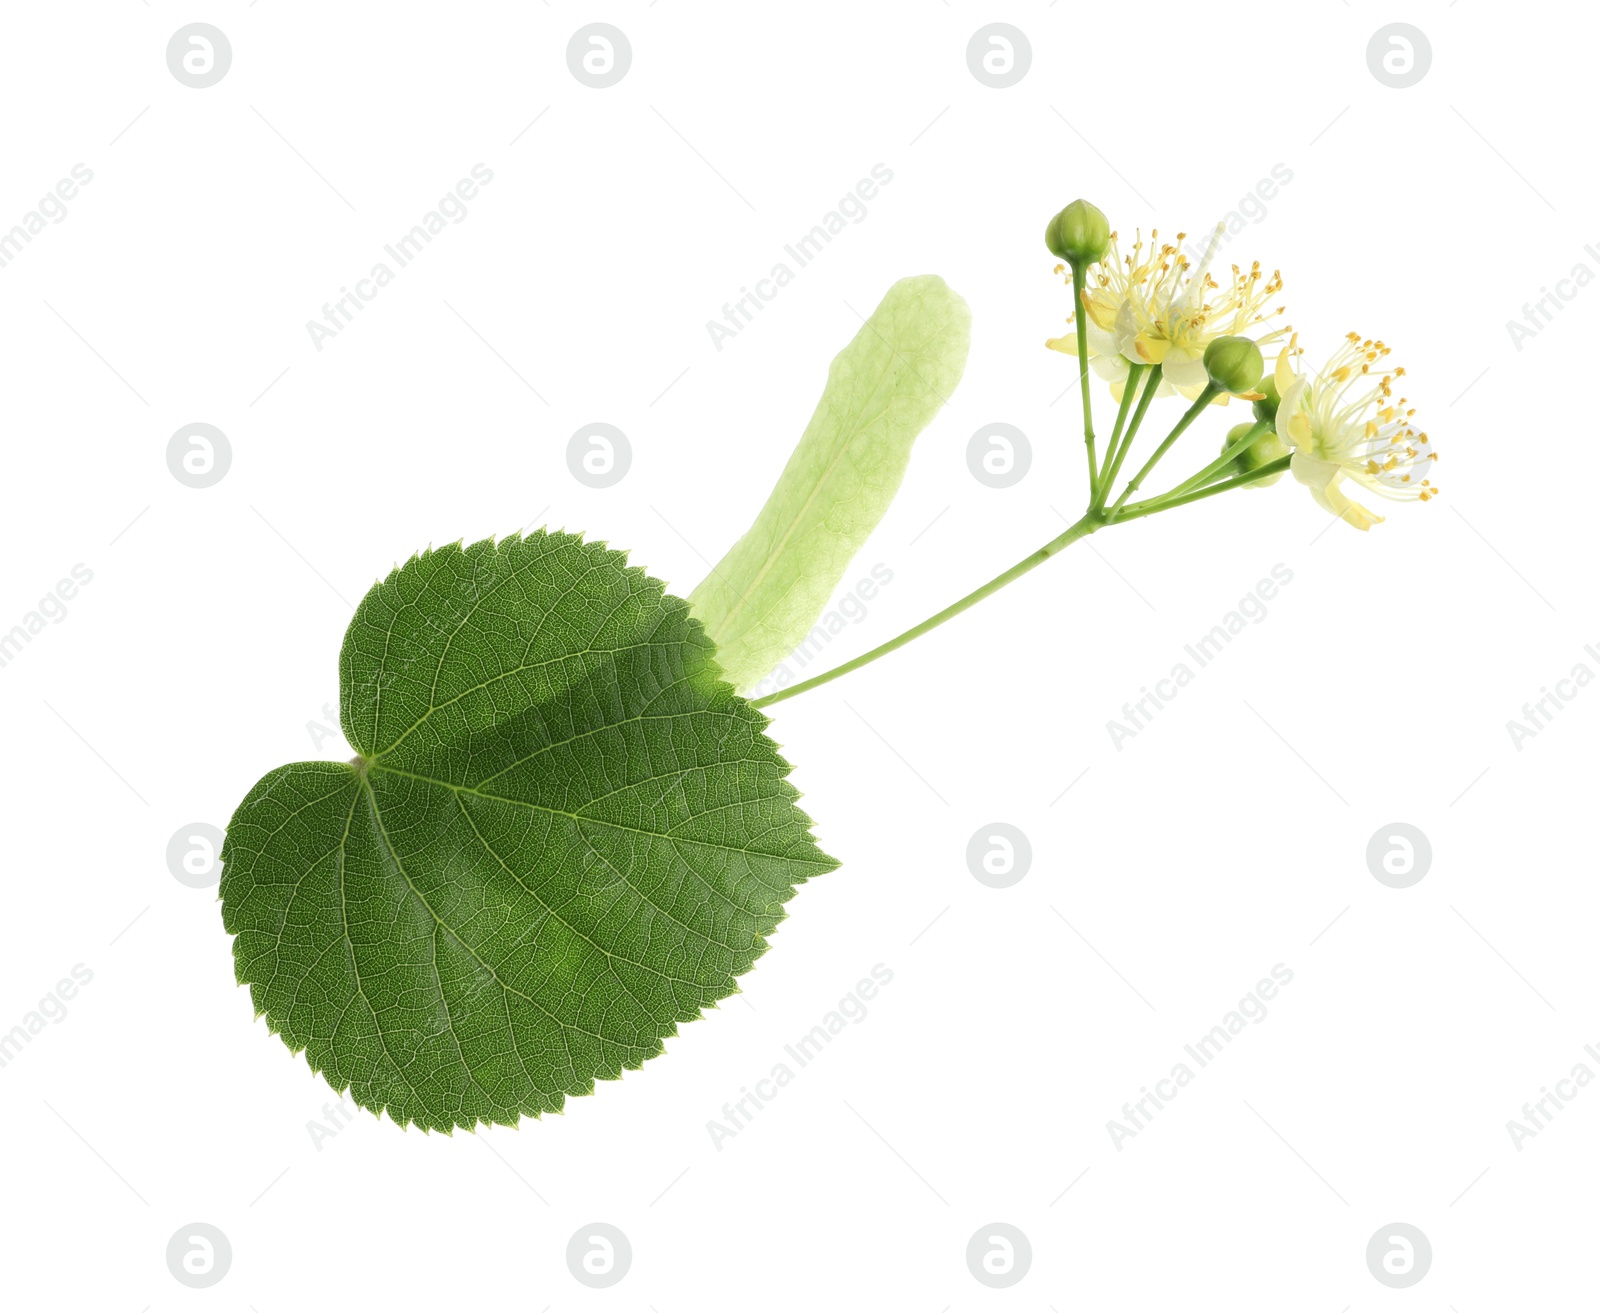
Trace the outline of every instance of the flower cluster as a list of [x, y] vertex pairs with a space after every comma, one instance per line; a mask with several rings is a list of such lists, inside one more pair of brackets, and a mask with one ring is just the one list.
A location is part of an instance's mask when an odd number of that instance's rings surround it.
[[[1120, 255], [1114, 232], [1081, 297], [1081, 310], [1086, 315], [1091, 368], [1111, 383], [1113, 395], [1120, 401], [1131, 365], [1162, 365], [1161, 395], [1176, 392], [1194, 400], [1208, 380], [1203, 360], [1206, 347], [1221, 336], [1250, 336], [1263, 348], [1286, 336], [1288, 327], [1266, 328], [1267, 321], [1283, 313], [1283, 306], [1266, 309], [1284, 285], [1278, 272], [1265, 279], [1258, 262], [1246, 272], [1235, 264], [1228, 286], [1220, 285], [1210, 270], [1225, 229], [1219, 224], [1198, 267], [1174, 244], [1161, 242], [1153, 229], [1148, 246], [1139, 234], [1129, 254]], [[1051, 348], [1076, 355], [1075, 338], [1063, 337], [1046, 342]], [[1174, 242], [1182, 243], [1188, 234], [1179, 232]]]
[[[1386, 498], [1428, 501], [1439, 493], [1430, 466], [1437, 457], [1426, 434], [1415, 429], [1406, 399], [1392, 395], [1405, 370], [1384, 364], [1389, 347], [1352, 332], [1320, 371], [1299, 371], [1299, 338], [1281, 318], [1283, 279], [1277, 271], [1266, 277], [1259, 263], [1232, 266], [1231, 278], [1221, 282], [1211, 272], [1225, 232], [1220, 223], [1197, 266], [1183, 253], [1184, 232], [1170, 242], [1137, 233], [1130, 251], [1120, 251], [1116, 234], [1095, 207], [1078, 200], [1052, 220], [1045, 237], [1076, 293], [1067, 335], [1046, 340], [1049, 348], [1080, 358], [1080, 368], [1104, 378], [1127, 414], [1130, 388], [1141, 389], [1132, 427], [1136, 427], [1151, 396], [1178, 394], [1195, 403], [1225, 403], [1231, 395], [1255, 402], [1256, 424], [1235, 426], [1220, 458], [1166, 496], [1191, 499], [1207, 488], [1275, 483], [1286, 467], [1322, 507], [1363, 531], [1383, 520], [1349, 498], [1340, 486], [1347, 480]], [[1131, 437], [1120, 417], [1111, 441], [1124, 449], [1108, 453], [1097, 483], [1115, 478]], [[1245, 380], [1262, 348], [1282, 344], [1272, 374]], [[1095, 487], [1092, 501], [1103, 506], [1107, 488]], [[1225, 378], [1217, 366], [1223, 360], [1234, 362]]]

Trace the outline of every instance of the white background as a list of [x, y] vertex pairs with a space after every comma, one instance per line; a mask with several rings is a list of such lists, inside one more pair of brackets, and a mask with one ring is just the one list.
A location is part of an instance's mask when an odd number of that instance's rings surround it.
[[[7, 849], [0, 1031], [19, 1023], [77, 962], [94, 978], [0, 1073], [7, 1142], [1, 1245], [7, 1306], [96, 1310], [493, 1307], [499, 1309], [1164, 1308], [1492, 1310], [1590, 1303], [1600, 1089], [1588, 1088], [1520, 1151], [1505, 1124], [1600, 1044], [1592, 828], [1594, 685], [1518, 751], [1505, 726], [1600, 643], [1592, 592], [1592, 286], [1520, 351], [1505, 327], [1600, 241], [1593, 173], [1572, 146], [1590, 111], [1597, 20], [1571, 6], [1260, 4], [1093, 12], [1075, 3], [350, 5], [118, 3], [8, 6], [0, 52], [5, 229], [82, 162], [94, 178], [0, 273], [4, 527], [0, 629], [16, 624], [78, 562], [94, 579], [0, 674]], [[214, 899], [168, 873], [167, 841], [196, 820], [222, 826], [253, 781], [282, 761], [349, 755], [337, 737], [314, 743], [352, 601], [416, 548], [548, 522], [605, 538], [685, 594], [750, 521], [809, 415], [832, 356], [896, 277], [937, 271], [971, 302], [975, 335], [964, 383], [920, 441], [899, 499], [846, 581], [882, 562], [895, 577], [827, 659], [865, 651], [1056, 535], [1085, 498], [1072, 361], [1043, 349], [1068, 309], [1040, 237], [1047, 217], [1082, 193], [1120, 228], [1205, 231], [1280, 163], [1294, 176], [1225, 256], [1284, 270], [1289, 315], [1315, 362], [1351, 328], [1394, 344], [1445, 492], [1363, 535], [1333, 522], [1290, 480], [1103, 533], [912, 648], [773, 712], [821, 841], [844, 865], [804, 888], [744, 992], [667, 1043], [667, 1054], [540, 1123], [444, 1138], [359, 1116], [317, 1148], [307, 1127], [334, 1095], [253, 1018]], [[895, 973], [870, 1010], [720, 1151], [705, 1127], [877, 962]], [[705, 326], [879, 162], [894, 181], [741, 335], [715, 349]], [[1268, 1012], [1120, 1151], [1106, 1126], [1279, 962], [1295, 973]], [[305, 325], [481, 161], [494, 182], [338, 336], [315, 349]], [[1106, 726], [1280, 562], [1294, 577], [1255, 623], [1119, 752]], [[567, 1238], [595, 1219], [621, 1227], [635, 1254], [622, 1284], [595, 1292], [568, 1275]], [[1020, 1227], [1034, 1251], [1022, 1284], [993, 1292], [967, 1272], [968, 1237], [994, 1220]], [[567, 471], [567, 438], [597, 420], [629, 435], [634, 465], [615, 488], [586, 489]], [[1435, 1256], [1422, 1284], [1393, 1291], [1367, 1271], [1368, 1237], [1397, 1220], [1423, 1229]], [[234, 1250], [225, 1280], [195, 1292], [168, 1274], [167, 1239], [194, 1220], [220, 1227]], [[1034, 863], [1014, 888], [986, 889], [966, 869], [968, 838], [998, 820], [1030, 836]], [[191, 20], [220, 26], [234, 49], [227, 76], [197, 91], [167, 71], [167, 39]], [[1422, 82], [1397, 91], [1368, 71], [1368, 38], [1391, 20], [1423, 28], [1434, 60]], [[582, 86], [566, 67], [567, 39], [592, 20], [626, 32], [633, 65], [610, 89]], [[1367, 869], [1368, 839], [1400, 820], [1430, 837], [1433, 866], [1414, 888], [1387, 889]], [[167, 472], [168, 438], [193, 421], [225, 431], [233, 464], [220, 484], [196, 491]], [[968, 473], [966, 440], [994, 420], [1030, 435], [1029, 476], [997, 492]], [[1027, 76], [997, 91], [968, 72], [967, 40], [993, 20], [1019, 26], [1033, 49]], [[1173, 475], [1210, 456], [1230, 409], [1176, 451]]]

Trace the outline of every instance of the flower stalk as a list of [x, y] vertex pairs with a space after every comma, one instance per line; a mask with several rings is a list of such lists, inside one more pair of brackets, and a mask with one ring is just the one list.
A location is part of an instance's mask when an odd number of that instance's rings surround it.
[[1109, 517], [1114, 521], [1128, 499], [1142, 484], [1144, 479], [1155, 467], [1192, 423], [1211, 403], [1219, 393], [1217, 389], [1208, 384], [1170, 431], [1134, 477], [1129, 482], [1109, 511]]
[[[1096, 454], [1096, 438], [1094, 433], [1089, 372], [1086, 322], [1083, 316], [1078, 316], [1077, 333], [1079, 352], [1080, 380], [1084, 423], [1084, 436], [1091, 489], [1097, 487], [1098, 465]], [[1073, 285], [1077, 296], [1081, 297], [1085, 287], [1085, 269], [1079, 261], [1072, 266]]]
[[[1137, 405], [1113, 461], [1108, 451], [1108, 465], [1090, 507], [1097, 512], [1101, 509], [1120, 471], [1143, 419], [1162, 382], [1162, 366], [1156, 365], [1150, 367]], [[1127, 381], [1127, 388], [1132, 389], [1136, 376], [1130, 371]], [[1129, 393], [1125, 389], [1124, 398]]]

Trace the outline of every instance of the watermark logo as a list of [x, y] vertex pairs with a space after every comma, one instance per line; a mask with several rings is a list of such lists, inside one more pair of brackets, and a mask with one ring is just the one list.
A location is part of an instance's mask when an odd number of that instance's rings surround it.
[[[1294, 172], [1280, 161], [1272, 166], [1267, 177], [1260, 178], [1252, 190], [1244, 194], [1230, 211], [1219, 222], [1223, 232], [1215, 238], [1219, 252], [1248, 226], [1261, 223], [1268, 215], [1269, 205], [1294, 178]], [[1183, 251], [1196, 265], [1204, 258], [1215, 233], [1214, 227], [1184, 242]]]
[[166, 450], [166, 464], [174, 478], [187, 487], [200, 489], [212, 487], [225, 477], [231, 466], [231, 444], [223, 432], [215, 426], [207, 423], [192, 423], [179, 428], [169, 440]]
[[191, 888], [208, 888], [219, 882], [218, 857], [225, 838], [222, 830], [208, 823], [196, 822], [179, 829], [174, 833], [167, 846], [167, 865], [172, 876], [181, 883]]
[[1005, 822], [995, 822], [979, 828], [970, 839], [966, 851], [968, 869], [974, 878], [987, 887], [1001, 889], [1014, 886], [1026, 876], [1031, 865], [1032, 853], [1030, 841], [1020, 828]]
[[975, 1230], [967, 1245], [966, 1258], [969, 1271], [980, 1284], [991, 1288], [1002, 1289], [1016, 1285], [1026, 1276], [1032, 1261], [1031, 1243], [1018, 1227], [1006, 1222], [992, 1222]]
[[970, 437], [966, 450], [967, 465], [974, 478], [984, 486], [995, 489], [1009, 488], [1021, 482], [1031, 467], [1031, 444], [1022, 430], [1008, 423], [996, 422], [981, 427]]
[[305, 726], [314, 750], [321, 754], [323, 750], [323, 744], [330, 741], [334, 743], [337, 752], [345, 743], [339, 714], [331, 703], [324, 703], [320, 711], [324, 721], [308, 720]]
[[1153, 723], [1157, 714], [1176, 698], [1177, 693], [1195, 679], [1198, 671], [1211, 663], [1234, 639], [1252, 626], [1262, 623], [1269, 615], [1268, 603], [1277, 597], [1279, 589], [1294, 579], [1293, 571], [1281, 562], [1271, 567], [1270, 578], [1263, 578], [1208, 632], [1183, 649], [1194, 665], [1181, 660], [1172, 667], [1167, 677], [1155, 680], [1153, 689], [1142, 685], [1140, 698], [1123, 703], [1123, 721], [1109, 720], [1106, 727], [1116, 751], [1122, 751], [1126, 741], [1135, 737]]
[[76, 198], [80, 185], [86, 185], [93, 180], [94, 173], [82, 162], [71, 167], [70, 177], [60, 179], [53, 190], [46, 193], [11, 231], [0, 234], [0, 267], [4, 267], [16, 259], [23, 247], [31, 243], [34, 237], [45, 231], [47, 219], [50, 224], [61, 224], [69, 214], [65, 203]]
[[1426, 1276], [1432, 1261], [1431, 1245], [1425, 1234], [1414, 1225], [1396, 1222], [1378, 1229], [1369, 1240], [1366, 1251], [1367, 1265], [1375, 1279], [1385, 1286], [1402, 1289], [1415, 1285]]
[[409, 231], [383, 248], [386, 258], [371, 265], [367, 276], [354, 280], [354, 286], [340, 286], [341, 296], [322, 305], [322, 321], [308, 320], [306, 326], [313, 348], [320, 353], [327, 342], [337, 336], [396, 278], [398, 271], [410, 265], [434, 239], [451, 226], [462, 224], [470, 214], [469, 202], [476, 200], [481, 187], [491, 184], [495, 175], [489, 166], [479, 161], [470, 168], [468, 177], [460, 178]]
[[0, 1069], [14, 1061], [24, 1048], [32, 1043], [34, 1037], [44, 1032], [48, 1023], [59, 1024], [67, 1018], [69, 1010], [67, 1004], [76, 999], [80, 988], [93, 980], [94, 972], [81, 962], [73, 965], [69, 976], [57, 981], [53, 989], [40, 999], [35, 1007], [24, 1015], [21, 1021], [7, 1032], [0, 1032]]
[[894, 172], [882, 162], [870, 166], [869, 177], [862, 178], [806, 233], [783, 247], [784, 258], [774, 262], [765, 277], [754, 280], [754, 287], [740, 286], [741, 297], [722, 304], [722, 320], [707, 320], [706, 327], [712, 346], [720, 353], [725, 342], [739, 335], [796, 276], [797, 271], [812, 263], [833, 240], [850, 226], [864, 222], [869, 213], [869, 203], [878, 197], [880, 188], [893, 181]]
[[209, 88], [222, 80], [231, 66], [231, 45], [225, 34], [208, 23], [191, 23], [177, 30], [169, 40], [166, 50], [166, 62], [173, 76], [181, 83], [193, 89]]
[[873, 965], [869, 978], [864, 977], [823, 1016], [820, 1022], [783, 1049], [788, 1061], [779, 1061], [772, 1066], [767, 1075], [741, 1088], [740, 1097], [723, 1104], [720, 1118], [709, 1119], [706, 1126], [713, 1147], [720, 1153], [724, 1142], [749, 1129], [756, 1117], [797, 1075], [799, 1070], [811, 1064], [850, 1025], [859, 1024], [869, 1016], [868, 1004], [894, 979], [893, 970], [881, 962]]
[[1419, 883], [1428, 874], [1432, 860], [1431, 844], [1424, 832], [1416, 826], [1405, 822], [1396, 822], [1382, 827], [1373, 834], [1367, 846], [1366, 857], [1369, 870], [1378, 882], [1394, 889], [1409, 888]]
[[322, 1152], [323, 1141], [333, 1138], [356, 1121], [356, 1112], [350, 1103], [348, 1095], [343, 1095], [337, 1104], [325, 1102], [321, 1110], [324, 1121], [313, 1118], [307, 1122], [306, 1129], [312, 1145], [318, 1153]]
[[71, 566], [70, 577], [58, 580], [53, 590], [40, 598], [35, 608], [24, 615], [19, 623], [7, 631], [0, 631], [0, 668], [10, 664], [35, 637], [45, 631], [47, 623], [58, 624], [65, 620], [69, 613], [67, 603], [75, 598], [81, 586], [85, 586], [93, 580], [94, 572], [81, 562]]
[[588, 487], [598, 489], [609, 488], [621, 482], [630, 469], [632, 460], [631, 445], [624, 432], [612, 424], [596, 422], [583, 426], [573, 433], [566, 447], [566, 458], [569, 471], [576, 480]]
[[618, 1284], [627, 1274], [632, 1262], [631, 1244], [620, 1228], [605, 1222], [593, 1222], [578, 1229], [569, 1240], [566, 1251], [567, 1266], [572, 1275], [579, 1283], [592, 1288], [606, 1288]]
[[[1524, 703], [1522, 709], [1523, 721], [1508, 720], [1506, 727], [1512, 744], [1518, 752], [1522, 751], [1526, 740], [1533, 738], [1553, 724], [1557, 715], [1566, 709], [1566, 705], [1577, 698], [1579, 691], [1595, 680], [1594, 671], [1582, 660], [1572, 667], [1567, 677], [1556, 679], [1554, 690], [1541, 685], [1541, 698]], [[1592, 643], [1585, 646], [1585, 654], [1600, 663], [1600, 649]]]
[[208, 1223], [193, 1222], [178, 1229], [168, 1242], [166, 1253], [167, 1265], [173, 1277], [183, 1285], [199, 1289], [211, 1287], [222, 1281], [231, 1266], [232, 1254], [230, 1242], [220, 1229]]
[[[1540, 298], [1522, 304], [1522, 320], [1508, 320], [1505, 327], [1517, 353], [1523, 350], [1525, 341], [1532, 339], [1554, 322], [1556, 315], [1577, 298], [1578, 292], [1595, 280], [1595, 274], [1588, 264], [1581, 260], [1572, 266], [1567, 276], [1556, 279], [1554, 289], [1542, 284]], [[1585, 244], [1584, 253], [1592, 260], [1600, 261], [1600, 253], [1593, 244]]]
[[[1294, 979], [1294, 971], [1281, 962], [1271, 967], [1270, 978], [1263, 978], [1208, 1032], [1183, 1049], [1200, 1070], [1214, 1062], [1234, 1040], [1252, 1025], [1262, 1024], [1269, 1014], [1268, 1004]], [[1196, 1078], [1197, 1071], [1181, 1060], [1172, 1066], [1167, 1076], [1141, 1088], [1140, 1097], [1123, 1104], [1122, 1111], [1123, 1120], [1108, 1119], [1107, 1130], [1113, 1147], [1121, 1153], [1125, 1141], [1148, 1129], [1159, 1112]]]
[[972, 76], [983, 85], [995, 89], [1006, 89], [1019, 83], [1027, 74], [1031, 65], [1031, 45], [1025, 34], [1014, 26], [1002, 23], [991, 23], [977, 30], [969, 40], [966, 51], [966, 61]]
[[578, 29], [569, 40], [566, 51], [566, 61], [572, 76], [583, 85], [597, 89], [604, 89], [615, 85], [625, 77], [631, 66], [631, 45], [624, 33], [615, 27], [604, 23], [593, 23]]
[[1423, 32], [1409, 23], [1392, 23], [1376, 31], [1369, 40], [1366, 51], [1367, 64], [1373, 76], [1381, 83], [1395, 89], [1408, 88], [1420, 82], [1428, 73], [1432, 59], [1431, 44]]
[[[1556, 1113], [1564, 1111], [1568, 1103], [1575, 1099], [1580, 1091], [1595, 1080], [1595, 1072], [1585, 1063], [1581, 1061], [1574, 1065], [1568, 1076], [1554, 1081], [1554, 1089], [1541, 1085], [1541, 1098], [1524, 1103], [1521, 1110], [1524, 1120], [1509, 1119], [1506, 1127], [1514, 1148], [1520, 1153], [1526, 1140], [1534, 1138], [1553, 1123]], [[1600, 1047], [1589, 1043], [1584, 1050], [1589, 1057], [1600, 1063]]]
[[853, 587], [837, 596], [789, 657], [757, 685], [751, 696], [765, 696], [793, 683], [797, 668], [805, 667], [818, 657], [824, 648], [851, 625], [862, 623], [868, 612], [868, 606], [894, 579], [893, 570], [882, 562], [872, 565], [870, 576], [859, 579]]

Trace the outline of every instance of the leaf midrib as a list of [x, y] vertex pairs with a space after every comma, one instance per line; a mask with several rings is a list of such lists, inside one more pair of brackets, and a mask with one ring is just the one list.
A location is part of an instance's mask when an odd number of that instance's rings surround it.
[[549, 806], [480, 790], [416, 772], [408, 771], [374, 760], [368, 763], [368, 771], [386, 773], [445, 788], [456, 794], [469, 794], [489, 800], [560, 816], [581, 824], [592, 824], [674, 843], [687, 843], [726, 852], [738, 852], [747, 855], [787, 861], [805, 861], [785, 853], [779, 853], [699, 839], [687, 836], [642, 828]]

